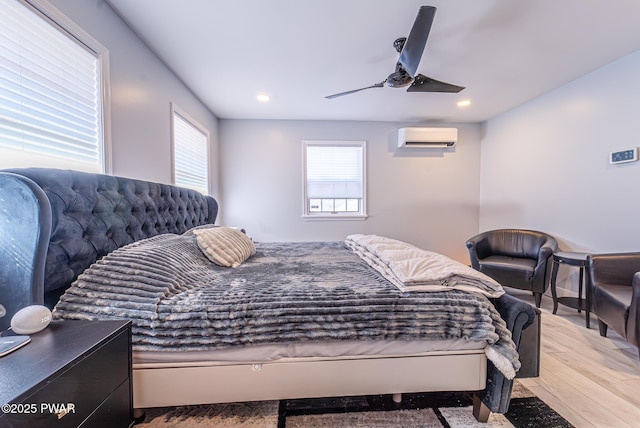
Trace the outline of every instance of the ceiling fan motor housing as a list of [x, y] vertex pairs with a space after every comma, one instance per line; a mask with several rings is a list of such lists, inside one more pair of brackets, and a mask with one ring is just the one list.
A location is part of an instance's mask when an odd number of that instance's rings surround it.
[[409, 85], [413, 82], [414, 78], [408, 74], [405, 70], [400, 67], [396, 67], [399, 69], [393, 73], [389, 75], [385, 83], [387, 86], [395, 88], [398, 87], [404, 87]]

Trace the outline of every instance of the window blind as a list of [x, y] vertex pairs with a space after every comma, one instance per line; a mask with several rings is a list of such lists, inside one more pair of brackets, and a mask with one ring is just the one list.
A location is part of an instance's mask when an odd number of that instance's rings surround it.
[[208, 139], [208, 135], [190, 122], [174, 111], [173, 115], [174, 161], [174, 183], [179, 186], [190, 188], [198, 191], [204, 194], [208, 194], [208, 157], [207, 153]]
[[100, 62], [97, 56], [74, 38], [16, 0], [2, 0], [0, 4], [0, 150], [3, 160], [3, 166], [16, 166], [10, 159], [28, 158], [31, 166], [64, 166], [73, 165], [74, 169], [96, 172], [104, 172]]
[[306, 148], [306, 186], [307, 198], [363, 198], [363, 147], [359, 145], [314, 145], [308, 144]]

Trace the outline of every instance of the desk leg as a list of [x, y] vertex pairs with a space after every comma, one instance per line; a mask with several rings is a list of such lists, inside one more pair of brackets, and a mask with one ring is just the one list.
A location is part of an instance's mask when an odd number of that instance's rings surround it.
[[552, 273], [551, 278], [551, 288], [553, 303], [553, 314], [556, 314], [558, 307], [558, 301], [556, 287], [556, 283], [557, 275], [559, 267], [559, 263], [554, 260], [553, 263]]

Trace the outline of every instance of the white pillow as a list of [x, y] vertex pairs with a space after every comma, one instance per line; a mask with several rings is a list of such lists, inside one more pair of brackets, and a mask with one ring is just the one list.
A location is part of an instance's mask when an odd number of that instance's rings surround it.
[[199, 248], [208, 259], [219, 266], [230, 267], [237, 267], [257, 251], [253, 242], [246, 234], [237, 229], [226, 227], [216, 227], [212, 228], [194, 229], [193, 232], [196, 237]]

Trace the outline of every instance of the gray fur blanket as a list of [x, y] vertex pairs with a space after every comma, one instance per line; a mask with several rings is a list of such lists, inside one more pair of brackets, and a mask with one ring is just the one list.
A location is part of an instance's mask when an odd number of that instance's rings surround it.
[[308, 341], [366, 340], [416, 340], [463, 338], [486, 341], [488, 356], [499, 369], [507, 361], [512, 376], [520, 365], [510, 332], [487, 297], [456, 290], [424, 293], [401, 292], [340, 242], [286, 243], [257, 243], [255, 255], [236, 268], [220, 267], [211, 263], [200, 251], [192, 233], [181, 235], [160, 235], [122, 247], [97, 262], [84, 272], [64, 294], [53, 312], [57, 319], [132, 319], [134, 350], [161, 350], [182, 351], [223, 349], [240, 346]]

